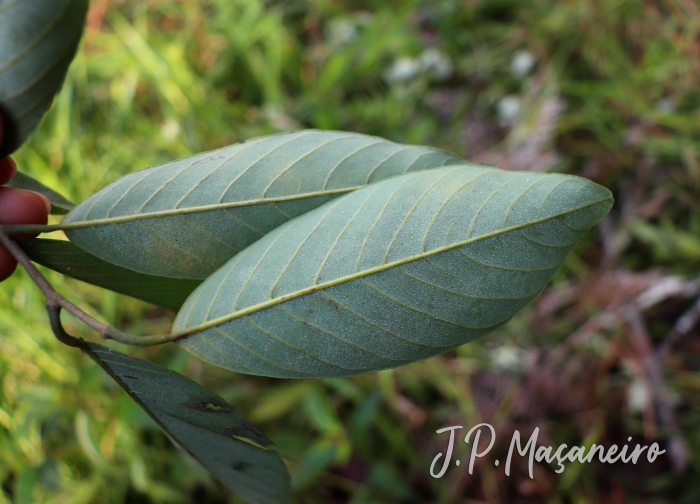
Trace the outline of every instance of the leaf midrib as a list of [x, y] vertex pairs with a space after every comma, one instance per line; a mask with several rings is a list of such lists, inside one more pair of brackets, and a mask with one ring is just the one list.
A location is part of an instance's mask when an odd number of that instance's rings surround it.
[[611, 196], [574, 208], [545, 217], [493, 231], [488, 233], [424, 252], [347, 275], [286, 294], [242, 309], [171, 334], [176, 338], [188, 336], [233, 320], [302, 296], [376, 273], [431, 256], [475, 242], [495, 236], [517, 230], [553, 219], [597, 205], [606, 201], [612, 200]]
[[339, 189], [322, 191], [270, 198], [265, 198], [207, 205], [198, 206], [127, 215], [124, 216], [85, 220], [77, 222], [61, 223], [54, 226], [44, 226], [56, 231], [130, 222], [174, 215], [182, 215], [200, 212], [261, 204], [269, 204], [321, 196], [348, 193], [368, 186], [363, 185]]

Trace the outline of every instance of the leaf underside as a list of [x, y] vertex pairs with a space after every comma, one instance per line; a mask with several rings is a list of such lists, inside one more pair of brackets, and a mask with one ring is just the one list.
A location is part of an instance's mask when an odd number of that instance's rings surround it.
[[35, 179], [23, 173], [17, 171], [6, 185], [11, 187], [38, 192], [48, 197], [51, 204], [51, 214], [66, 214], [76, 206], [60, 194], [47, 187]]
[[278, 226], [338, 196], [377, 180], [411, 171], [465, 162], [452, 154], [428, 147], [401, 145], [376, 137], [344, 132], [307, 130], [299, 132], [267, 136], [132, 173], [116, 181], [81, 203], [63, 219], [62, 226], [71, 241], [92, 254], [114, 264], [146, 274], [180, 278], [205, 279], [236, 254]]
[[69, 241], [45, 239], [25, 239], [16, 241], [32, 261], [58, 272], [76, 279], [170, 309], [178, 310], [190, 294], [201, 282], [197, 280], [179, 279], [146, 275], [113, 265], [87, 253]]
[[0, 0], [0, 59], [0, 112], [4, 125], [4, 139], [0, 139], [0, 159], [16, 151], [38, 125], [64, 80], [67, 69], [76, 51], [82, 32], [88, 5], [88, 0]]
[[537, 297], [582, 235], [608, 212], [613, 202], [610, 191], [587, 180], [573, 176], [504, 171], [494, 168], [456, 166], [424, 171], [384, 180], [335, 200], [272, 231], [229, 262], [194, 291], [179, 312], [172, 330], [192, 334], [177, 341], [182, 347], [205, 361], [236, 371], [279, 377], [326, 377], [351, 375], [399, 366], [446, 351], [485, 334], [505, 323], [519, 310]]
[[82, 350], [104, 369], [159, 425], [176, 443], [216, 476], [229, 488], [251, 504], [281, 504], [291, 502], [291, 488], [290, 477], [285, 465], [274, 444], [220, 397], [180, 374], [152, 363], [123, 354], [101, 345], [93, 343], [83, 343]]

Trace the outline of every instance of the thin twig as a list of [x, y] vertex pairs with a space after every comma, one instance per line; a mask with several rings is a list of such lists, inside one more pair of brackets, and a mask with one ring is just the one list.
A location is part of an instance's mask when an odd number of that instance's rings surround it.
[[[60, 320], [60, 312], [63, 308], [84, 323], [98, 332], [103, 339], [111, 339], [124, 344], [135, 346], [150, 346], [165, 343], [185, 335], [179, 333], [145, 336], [137, 336], [125, 333], [108, 324], [97, 320], [56, 292], [52, 286], [34, 265], [26, 254], [9, 235], [7, 230], [8, 226], [0, 226], [0, 242], [24, 268], [28, 274], [45, 296], [45, 301], [52, 329], [57, 339], [67, 345], [77, 347], [82, 346], [82, 340], [68, 334], [63, 327]], [[27, 227], [22, 227], [20, 232], [26, 232]]]
[[652, 395], [655, 399], [660, 421], [665, 428], [669, 436], [669, 442], [673, 445], [673, 450], [670, 454], [675, 471], [682, 474], [687, 468], [689, 461], [687, 446], [680, 434], [668, 391], [665, 386], [659, 362], [655, 357], [651, 341], [642, 314], [638, 311], [626, 316], [626, 323], [629, 329], [629, 335], [635, 351], [638, 355], [651, 388]]
[[[700, 276], [690, 280], [674, 276], [668, 276], [663, 278], [650, 287], [641, 292], [637, 297], [620, 305], [609, 308], [589, 319], [580, 327], [569, 335], [565, 341], [552, 352], [552, 357], [558, 360], [564, 357], [569, 352], [595, 332], [612, 328], [622, 320], [628, 319], [636, 313], [643, 312], [649, 308], [669, 298], [678, 296], [687, 298], [698, 295], [700, 291]], [[679, 318], [677, 325], [684, 329], [689, 321], [682, 322]], [[674, 338], [671, 344], [676, 343]], [[700, 317], [700, 311], [696, 314]]]
[[664, 339], [657, 350], [656, 355], [657, 359], [663, 359], [690, 331], [700, 319], [700, 296], [690, 309], [685, 312], [676, 322], [673, 328]]

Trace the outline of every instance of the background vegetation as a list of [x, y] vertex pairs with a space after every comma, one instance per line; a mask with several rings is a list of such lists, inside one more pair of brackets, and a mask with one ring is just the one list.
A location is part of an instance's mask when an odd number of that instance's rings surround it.
[[[508, 169], [558, 171], [585, 176], [612, 189], [617, 199], [612, 212], [573, 252], [541, 298], [495, 334], [446, 354], [399, 369], [345, 379], [293, 381], [246, 376], [205, 365], [173, 346], [125, 350], [183, 373], [225, 397], [278, 444], [292, 471], [299, 503], [487, 502], [570, 503], [699, 502], [700, 490], [700, 329], [692, 327], [698, 316], [700, 242], [700, 11], [693, 0], [390, 0], [386, 2], [326, 0], [93, 0], [82, 45], [62, 90], [38, 131], [14, 157], [21, 169], [77, 201], [131, 171], [260, 135], [303, 128], [341, 129], [379, 135], [400, 142], [428, 144]], [[21, 270], [0, 288], [0, 503], [226, 503], [238, 501], [165, 438], [155, 425], [92, 361], [55, 341], [48, 328], [41, 295]], [[540, 443], [578, 445], [658, 442], [668, 451], [653, 464], [569, 464], [561, 476], [548, 464], [537, 464], [531, 481], [523, 460], [508, 478], [492, 459], [504, 459], [514, 429], [527, 436], [537, 425]], [[145, 334], [168, 330], [174, 314], [48, 272], [56, 288], [86, 310], [129, 332]], [[429, 477], [429, 463], [445, 442], [434, 430], [449, 425], [474, 425], [482, 420], [496, 426], [499, 442], [473, 475], [453, 466], [440, 481]], [[95, 336], [66, 316], [67, 329], [90, 339]], [[457, 454], [464, 460], [467, 446], [460, 444]]]

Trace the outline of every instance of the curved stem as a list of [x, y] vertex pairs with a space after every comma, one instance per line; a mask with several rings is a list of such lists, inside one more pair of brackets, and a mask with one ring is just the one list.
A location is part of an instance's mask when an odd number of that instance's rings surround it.
[[57, 305], [47, 303], [46, 307], [49, 315], [50, 324], [56, 338], [61, 342], [69, 346], [81, 348], [82, 346], [83, 340], [70, 335], [66, 332], [61, 323], [60, 316], [61, 307]]
[[[0, 242], [24, 268], [36, 285], [40, 288], [46, 299], [46, 305], [52, 330], [58, 340], [67, 345], [77, 347], [82, 345], [82, 340], [68, 334], [63, 327], [60, 320], [60, 310], [64, 309], [100, 334], [103, 339], [111, 339], [124, 344], [135, 346], [150, 346], [165, 343], [187, 335], [182, 333], [165, 334], [146, 336], [136, 336], [125, 333], [104, 322], [100, 322], [60, 295], [34, 265], [26, 254], [10, 236], [8, 230], [9, 226], [0, 226]], [[20, 230], [16, 233], [26, 233], [30, 226], [11, 226]]]

